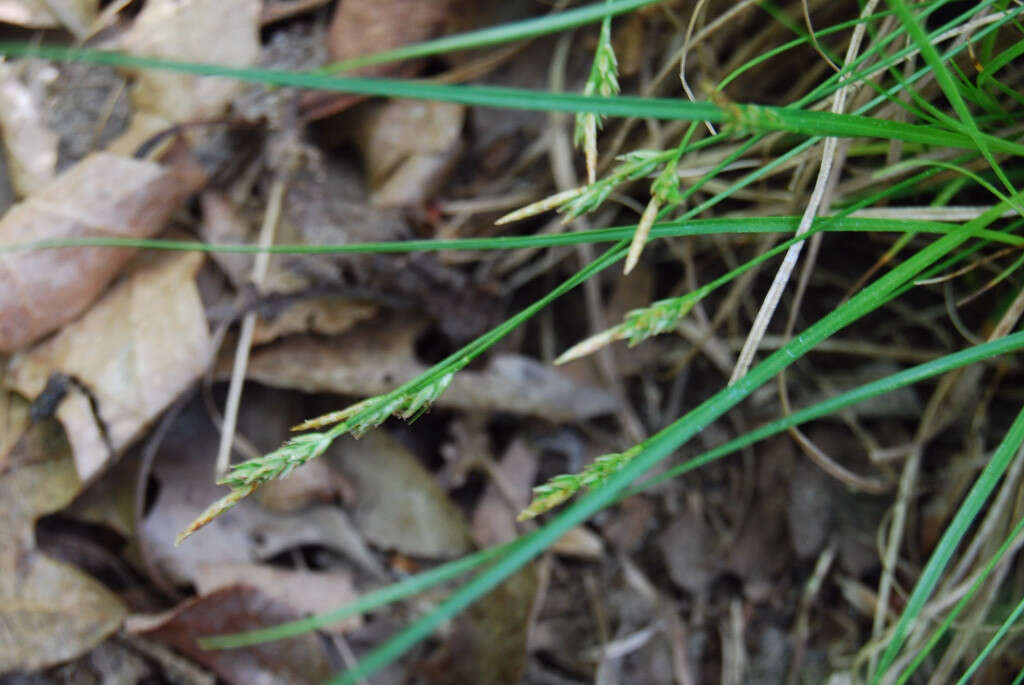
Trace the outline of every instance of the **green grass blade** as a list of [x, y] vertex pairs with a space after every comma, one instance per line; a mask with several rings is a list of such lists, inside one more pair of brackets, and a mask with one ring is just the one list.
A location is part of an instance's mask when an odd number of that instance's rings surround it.
[[[0, 253], [47, 249], [86, 247], [114, 247], [210, 253], [331, 254], [397, 253], [472, 250], [501, 250], [606, 243], [629, 239], [635, 230], [635, 225], [568, 233], [445, 240], [416, 240], [318, 245], [300, 244], [282, 244], [262, 247], [258, 245], [153, 239], [99, 238], [50, 239], [0, 246]], [[680, 219], [656, 224], [651, 233], [652, 238], [664, 238], [719, 234], [750, 234], [791, 233], [797, 228], [799, 217], [776, 217], [697, 219]], [[960, 229], [956, 224], [936, 221], [863, 217], [817, 217], [812, 228], [830, 232], [881, 232], [943, 234]], [[992, 241], [1015, 246], [1024, 245], [1024, 237], [991, 230], [982, 230], [978, 236]]]
[[976, 139], [962, 133], [938, 130], [933, 127], [893, 121], [882, 121], [865, 116], [801, 110], [791, 108], [740, 104], [733, 107], [720, 107], [713, 103], [674, 99], [627, 96], [608, 98], [490, 86], [461, 86], [398, 80], [346, 77], [331, 77], [275, 70], [240, 68], [134, 56], [122, 53], [20, 43], [0, 42], [0, 55], [82, 62], [120, 67], [172, 70], [199, 75], [228, 77], [250, 82], [378, 96], [436, 100], [479, 106], [553, 112], [589, 112], [606, 116], [645, 117], [667, 120], [726, 122], [740, 130], [789, 132], [807, 136], [871, 137], [940, 146], [976, 149], [979, 140], [993, 149], [1007, 154], [1024, 155], [1024, 145], [979, 134]]

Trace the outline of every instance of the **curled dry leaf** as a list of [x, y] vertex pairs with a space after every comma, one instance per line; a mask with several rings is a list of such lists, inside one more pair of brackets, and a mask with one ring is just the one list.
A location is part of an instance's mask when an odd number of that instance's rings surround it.
[[[99, 152], [90, 156], [32, 196], [11, 208], [0, 220], [0, 248], [30, 241], [102, 237], [143, 238], [156, 234], [190, 191], [173, 173], [157, 164]], [[135, 251], [122, 248], [77, 247], [0, 253], [0, 353], [12, 353], [39, 339], [81, 313], [102, 291]]]
[[113, 455], [137, 438], [153, 419], [202, 373], [208, 363], [211, 343], [203, 308], [193, 279], [203, 257], [197, 254], [178, 254], [156, 258], [148, 268], [139, 268], [116, 286], [81, 319], [65, 327], [60, 334], [12, 360], [8, 384], [29, 397], [38, 397], [55, 371], [77, 379], [67, 397], [58, 405], [57, 415], [67, 428], [81, 479], [88, 480], [97, 474]]
[[120, 600], [102, 585], [74, 567], [46, 557], [36, 547], [34, 525], [39, 517], [63, 508], [78, 494], [82, 485], [76, 474], [68, 443], [56, 421], [41, 421], [28, 427], [8, 424], [14, 431], [13, 438], [16, 442], [6, 460], [6, 467], [0, 481], [0, 513], [5, 524], [0, 531], [0, 622], [4, 627], [4, 637], [0, 642], [0, 672], [43, 668], [83, 654], [119, 628], [126, 612]]

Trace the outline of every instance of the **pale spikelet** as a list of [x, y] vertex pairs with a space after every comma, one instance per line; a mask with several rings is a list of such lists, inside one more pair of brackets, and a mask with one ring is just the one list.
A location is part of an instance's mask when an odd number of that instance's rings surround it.
[[[619, 93], [620, 88], [617, 76], [617, 60], [611, 41], [611, 21], [610, 17], [603, 21], [590, 74], [583, 91], [584, 95], [599, 95], [603, 97], [611, 97]], [[593, 185], [596, 179], [597, 159], [597, 131], [603, 123], [603, 118], [590, 112], [576, 114], [575, 122], [574, 145], [582, 144], [586, 163], [588, 184]]]
[[686, 316], [704, 293], [699, 291], [682, 296], [653, 302], [649, 307], [633, 310], [627, 313], [622, 323], [591, 336], [574, 345], [564, 352], [553, 362], [556, 366], [591, 354], [607, 345], [620, 340], [628, 340], [631, 347], [648, 338], [674, 329], [682, 318]]
[[537, 215], [550, 210], [557, 209], [567, 202], [576, 198], [587, 190], [587, 186], [580, 187], [557, 193], [500, 217], [494, 224], [502, 225]]
[[248, 487], [233, 490], [227, 495], [213, 503], [182, 531], [178, 534], [175, 540], [175, 546], [180, 545], [184, 540], [218, 516], [234, 506], [238, 502], [258, 487], [254, 484]]
[[303, 431], [335, 424], [340, 422], [358, 413], [367, 407], [370, 402], [377, 398], [368, 398], [343, 409], [313, 418], [290, 428], [291, 431]]
[[593, 335], [574, 345], [564, 352], [554, 361], [554, 365], [560, 365], [591, 354], [611, 343], [626, 338], [622, 324]]
[[661, 206], [660, 198], [653, 196], [650, 200], [641, 217], [633, 237], [626, 260], [623, 274], [627, 275], [634, 269], [639, 259]]
[[591, 113], [587, 113], [584, 118], [584, 142], [583, 147], [587, 173], [588, 184], [594, 184], [596, 179], [597, 157], [597, 116]]

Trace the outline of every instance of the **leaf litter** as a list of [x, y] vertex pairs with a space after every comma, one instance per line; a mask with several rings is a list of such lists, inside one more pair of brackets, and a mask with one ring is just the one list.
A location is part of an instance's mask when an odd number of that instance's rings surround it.
[[[3, 578], [7, 639], [0, 671], [36, 671], [57, 682], [59, 668], [168, 677], [184, 664], [197, 669], [194, 682], [320, 682], [341, 666], [344, 643], [360, 655], [412, 618], [407, 604], [328, 626], [325, 640], [313, 635], [243, 650], [200, 650], [196, 636], [261, 627], [335, 607], [408, 573], [530, 530], [515, 521], [534, 485], [627, 446], [611, 418], [627, 400], [652, 432], [719, 385], [723, 338], [708, 320], [597, 364], [586, 361], [557, 370], [548, 365], [556, 352], [598, 330], [593, 308], [574, 294], [463, 372], [410, 431], [389, 423], [359, 440], [341, 440], [319, 459], [236, 507], [178, 548], [172, 535], [224, 491], [212, 482], [219, 416], [233, 325], [250, 310], [259, 313], [235, 449], [237, 459], [272, 450], [301, 419], [393, 389], [537, 296], [545, 273], [568, 273], [572, 251], [520, 255], [274, 256], [263, 289], [251, 287], [252, 256], [143, 255], [127, 249], [70, 248], [0, 254], [0, 352], [8, 355], [0, 419], [0, 505], [8, 509]], [[0, 220], [0, 244], [58, 238], [170, 236], [181, 229], [210, 242], [254, 243], [265, 210], [283, 133], [302, 124], [305, 157], [285, 193], [278, 241], [314, 244], [491, 235], [511, 196], [542, 197], [554, 188], [549, 123], [543, 115], [332, 95], [304, 94], [147, 70], [120, 74], [105, 96], [125, 125], [108, 132], [101, 109], [87, 125], [34, 127], [25, 123], [41, 106], [5, 70], [6, 98], [23, 103], [22, 119], [2, 119], [8, 174], [21, 199]], [[780, 682], [793, 655], [795, 611], [812, 563], [835, 552], [841, 575], [829, 588], [857, 611], [872, 611], [870, 580], [879, 569], [870, 538], [881, 517], [878, 499], [851, 496], [807, 464], [782, 440], [709, 468], [604, 512], [451, 623], [428, 647], [392, 668], [388, 677], [429, 682], [698, 682], [733, 654], [748, 654], [750, 682]], [[102, 41], [137, 54], [242, 66], [353, 57], [489, 22], [496, 10], [469, 10], [453, 1], [308, 3], [261, 32], [260, 11], [283, 10], [254, 0], [149, 0], [138, 12], [104, 17]], [[654, 299], [678, 295], [750, 246], [709, 238], [643, 260], [629, 281], [601, 280], [598, 318], [607, 326]], [[54, 513], [71, 536], [109, 536], [147, 596], [52, 559], [36, 543], [36, 520]], [[648, 83], [655, 53], [668, 47], [679, 2], [632, 15], [613, 40], [632, 88]], [[478, 72], [487, 83], [544, 87], [556, 40], [538, 39]], [[76, 36], [96, 20], [95, 3], [0, 2], [0, 22], [65, 27]], [[402, 76], [477, 65], [474, 54], [380, 66], [363, 72]], [[766, 394], [751, 411], [705, 430], [707, 446], [780, 409]], [[824, 681], [828, 655], [850, 647], [840, 639], [807, 643], [801, 674]], [[898, 437], [914, 398], [857, 416]], [[583, 49], [567, 61], [567, 89], [582, 90], [596, 33], [582, 29]], [[655, 145], [666, 131], [610, 127], [601, 143]], [[851, 462], [861, 458], [832, 424], [823, 423], [811, 437]], [[717, 73], [728, 42], [701, 48], [702, 69]], [[820, 603], [811, 618], [848, 627], [846, 612]], [[743, 301], [724, 322], [730, 337], [744, 330]], [[538, 11], [531, 3], [514, 2], [499, 9], [505, 19]], [[183, 407], [164, 432], [154, 426], [176, 401]], [[626, 398], [607, 389], [609, 371], [625, 382]], [[924, 535], [943, 524], [948, 510], [936, 507]], [[788, 85], [745, 83], [752, 96]], [[856, 362], [840, 370], [874, 373]], [[758, 30], [745, 18], [733, 31]], [[428, 592], [412, 609], [441, 597]]]

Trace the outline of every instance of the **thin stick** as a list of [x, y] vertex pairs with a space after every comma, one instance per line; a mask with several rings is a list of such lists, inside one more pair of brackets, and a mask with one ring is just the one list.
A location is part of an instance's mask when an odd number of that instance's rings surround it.
[[[792, 245], [787, 252], [752, 326], [738, 360], [729, 384], [733, 385], [746, 374], [752, 363], [757, 350], [798, 260], [804, 245], [803, 241]], [[810, 228], [830, 184], [838, 139], [829, 136], [824, 142], [821, 165], [812, 194], [796, 232], [797, 236], [805, 234]], [[853, 32], [844, 63], [849, 64], [854, 60], [866, 29], [864, 23], [859, 23]], [[845, 85], [836, 92], [831, 111], [839, 114], [844, 110], [849, 88]], [[874, 12], [878, 0], [872, 0], [864, 6], [861, 16], [865, 17]], [[848, 74], [842, 80], [847, 80]]]
[[[230, 454], [236, 427], [238, 410], [256, 321], [256, 313], [251, 311], [244, 316], [236, 349], [220, 437], [215, 469], [215, 476], [219, 478], [226, 474], [230, 465]], [[295, 162], [291, 162], [277, 174], [270, 193], [259, 238], [260, 247], [268, 247], [272, 245], [283, 202], [284, 193]], [[266, 252], [258, 252], [254, 261], [252, 276], [252, 282], [258, 290], [263, 286], [268, 269], [270, 254]]]

